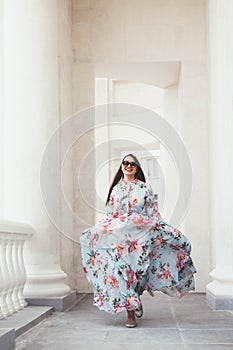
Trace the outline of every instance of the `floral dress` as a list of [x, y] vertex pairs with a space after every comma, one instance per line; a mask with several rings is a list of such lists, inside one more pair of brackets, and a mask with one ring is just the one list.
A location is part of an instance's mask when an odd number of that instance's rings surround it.
[[86, 229], [80, 237], [83, 268], [94, 292], [94, 304], [100, 309], [110, 313], [117, 313], [124, 310], [133, 310], [138, 308], [141, 294], [147, 290], [152, 296], [154, 291], [160, 291], [172, 296], [182, 296], [189, 291], [194, 289], [194, 280], [193, 275], [196, 271], [190, 256], [191, 246], [187, 238], [177, 229], [163, 221], [157, 209], [153, 192], [150, 185], [136, 179], [131, 182], [121, 181], [113, 188], [108, 207], [107, 216], [93, 227]]

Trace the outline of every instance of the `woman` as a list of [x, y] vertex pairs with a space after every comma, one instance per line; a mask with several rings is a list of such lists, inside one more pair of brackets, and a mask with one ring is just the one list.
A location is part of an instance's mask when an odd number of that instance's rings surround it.
[[155, 197], [149, 184], [145, 182], [145, 178], [139, 162], [133, 154], [129, 154], [124, 157], [121, 165], [118, 170], [110, 187], [106, 202], [108, 206], [107, 217], [99, 222], [95, 226], [84, 231], [81, 236], [82, 258], [84, 271], [94, 290], [94, 305], [107, 312], [114, 313], [126, 310], [128, 315], [126, 326], [132, 328], [137, 325], [135, 315], [141, 318], [143, 311], [140, 297], [145, 290], [153, 295], [153, 291], [158, 290], [172, 296], [182, 296], [189, 291], [194, 289], [194, 280], [193, 275], [196, 271], [190, 256], [191, 246], [186, 237], [178, 230], [163, 221], [156, 207]]

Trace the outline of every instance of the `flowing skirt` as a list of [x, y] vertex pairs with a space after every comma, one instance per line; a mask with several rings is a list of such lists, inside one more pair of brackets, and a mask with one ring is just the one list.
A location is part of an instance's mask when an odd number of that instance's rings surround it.
[[138, 308], [141, 294], [147, 290], [152, 296], [154, 291], [160, 291], [169, 295], [181, 297], [195, 288], [194, 283], [194, 274], [196, 270], [190, 256], [191, 246], [187, 238], [177, 229], [161, 220], [153, 220], [145, 218], [135, 212], [130, 215], [111, 219], [107, 218], [94, 226], [84, 231], [80, 239], [82, 252], [82, 258], [83, 268], [92, 287], [94, 292], [94, 304], [100, 309], [113, 314], [125, 310], [133, 310]]

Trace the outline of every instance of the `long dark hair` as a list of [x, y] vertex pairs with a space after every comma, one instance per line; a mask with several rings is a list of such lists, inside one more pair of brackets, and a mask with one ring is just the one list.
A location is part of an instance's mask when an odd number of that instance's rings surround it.
[[141, 167], [140, 163], [135, 155], [131, 154], [126, 154], [128, 155], [125, 155], [117, 172], [114, 177], [108, 193], [107, 198], [105, 205], [107, 205], [109, 201], [113, 187], [119, 182], [122, 177], [123, 179], [123, 173], [121, 168], [122, 164], [126, 157], [130, 157], [129, 156], [133, 158], [135, 163], [137, 164], [137, 170], [135, 174], [135, 178], [140, 180], [144, 182], [146, 182], [144, 174], [141, 168]]

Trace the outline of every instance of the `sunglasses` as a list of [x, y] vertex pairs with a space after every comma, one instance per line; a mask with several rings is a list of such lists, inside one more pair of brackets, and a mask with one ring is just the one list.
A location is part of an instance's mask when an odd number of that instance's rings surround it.
[[122, 161], [122, 163], [125, 167], [126, 166], [130, 165], [131, 167], [135, 167], [138, 165], [134, 162], [131, 162], [127, 161], [123, 160], [125, 161]]

